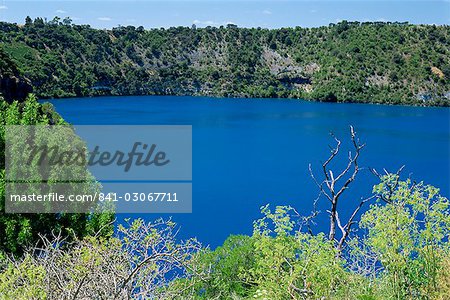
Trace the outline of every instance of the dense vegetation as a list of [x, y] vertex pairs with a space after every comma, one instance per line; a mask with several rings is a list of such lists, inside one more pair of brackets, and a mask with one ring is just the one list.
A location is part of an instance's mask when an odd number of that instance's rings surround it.
[[46, 21], [40, 18], [32, 20], [28, 17], [24, 26], [0, 22], [0, 39], [3, 50], [21, 74], [31, 82], [38, 97], [63, 97], [111, 94], [116, 95], [133, 95], [156, 94], [229, 96], [234, 97], [286, 97], [345, 102], [349, 101], [401, 104], [449, 105], [450, 98], [450, 26], [412, 25], [406, 23], [358, 22], [343, 22], [317, 28], [285, 28], [273, 30], [257, 28], [238, 28], [232, 24], [226, 27], [189, 28], [185, 27], [146, 30], [142, 27], [120, 27], [109, 30], [96, 30], [87, 25], [73, 25], [70, 19]]
[[267, 206], [262, 208], [263, 218], [254, 222], [254, 232], [252, 236], [232, 236], [220, 247], [214, 251], [201, 254], [199, 260], [203, 267], [210, 270], [210, 276], [202, 280], [197, 279], [192, 289], [186, 293], [186, 298], [199, 299], [413, 299], [445, 299], [449, 295], [450, 270], [449, 266], [450, 258], [448, 237], [450, 232], [450, 220], [449, 201], [439, 195], [436, 188], [420, 183], [414, 184], [408, 180], [399, 182], [397, 174], [388, 174], [382, 178], [381, 183], [375, 186], [373, 191], [376, 195], [389, 201], [386, 205], [381, 203], [374, 204], [363, 214], [359, 226], [368, 233], [362, 237], [354, 237], [348, 244], [344, 255], [340, 254], [334, 242], [330, 242], [323, 234], [314, 235], [303, 232], [295, 211], [290, 207], [277, 207], [273, 212]]
[[115, 237], [109, 238], [88, 237], [72, 242], [69, 248], [61, 249], [62, 239], [46, 239], [42, 248], [31, 250], [19, 259], [0, 259], [0, 291], [6, 299], [272, 299], [276, 300], [293, 299], [357, 299], [361, 300], [384, 299], [447, 299], [450, 292], [450, 253], [448, 237], [450, 232], [450, 204], [448, 200], [440, 196], [436, 188], [420, 183], [413, 183], [409, 180], [401, 181], [396, 174], [389, 174], [382, 177], [380, 184], [374, 187], [374, 194], [389, 202], [373, 204], [363, 215], [359, 224], [366, 234], [350, 239], [344, 254], [340, 253], [335, 244], [322, 234], [314, 235], [303, 231], [295, 212], [291, 207], [278, 207], [273, 211], [267, 206], [262, 209], [263, 217], [254, 223], [254, 232], [252, 236], [231, 236], [224, 244], [213, 251], [204, 248], [194, 239], [182, 242], [176, 240], [177, 228], [173, 222], [161, 220], [147, 224], [139, 219], [120, 227]]
[[[6, 214], [4, 209], [5, 207], [5, 186], [6, 182], [5, 175], [5, 126], [10, 125], [32, 125], [65, 124], [64, 120], [55, 112], [50, 104], [39, 104], [33, 95], [29, 95], [25, 101], [8, 103], [0, 98], [0, 154], [3, 158], [0, 162], [0, 252], [4, 252], [17, 255], [20, 255], [26, 247], [40, 241], [40, 235], [45, 236], [60, 232], [66, 236], [70, 236], [76, 238], [81, 238], [86, 235], [98, 232], [100, 228], [103, 228], [101, 235], [107, 236], [112, 234], [112, 227], [111, 223], [114, 217], [110, 214], [53, 214], [49, 213], [35, 214]], [[90, 175], [86, 173], [86, 178]]]

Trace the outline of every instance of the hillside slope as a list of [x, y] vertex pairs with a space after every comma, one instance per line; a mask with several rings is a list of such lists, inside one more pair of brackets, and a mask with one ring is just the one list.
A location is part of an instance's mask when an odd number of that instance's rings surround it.
[[46, 22], [39, 18], [33, 21], [29, 18], [24, 26], [0, 22], [0, 40], [5, 50], [13, 59], [21, 73], [32, 82], [35, 91], [39, 97], [63, 97], [111, 94], [116, 95], [142, 95], [146, 94], [197, 95], [236, 97], [278, 97], [301, 98], [324, 101], [389, 103], [394, 104], [448, 105], [450, 100], [450, 26], [412, 25], [405, 23], [375, 23], [343, 22], [319, 28], [248, 29], [232, 26], [217, 28], [210, 27], [201, 29], [183, 27], [147, 30], [130, 26], [104, 30], [93, 29], [86, 25], [72, 25], [69, 19]]

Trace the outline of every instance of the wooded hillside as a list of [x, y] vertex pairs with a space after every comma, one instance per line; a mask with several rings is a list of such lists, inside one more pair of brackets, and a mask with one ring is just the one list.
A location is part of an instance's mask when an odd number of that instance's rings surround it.
[[273, 30], [257, 28], [247, 29], [234, 26], [198, 28], [179, 27], [175, 28], [146, 30], [142, 27], [122, 27], [105, 30], [94, 29], [87, 25], [73, 25], [70, 19], [61, 20], [56, 18], [48, 23], [39, 18], [35, 20], [27, 18], [25, 26], [0, 22], [0, 40], [3, 48], [23, 76], [31, 81], [35, 93], [40, 97], [63, 97], [111, 94], [116, 95], [199, 95], [233, 97], [280, 97], [301, 98], [324, 101], [449, 105], [450, 98], [450, 26], [412, 25], [405, 23], [374, 23], [344, 22], [318, 28], [285, 28]]

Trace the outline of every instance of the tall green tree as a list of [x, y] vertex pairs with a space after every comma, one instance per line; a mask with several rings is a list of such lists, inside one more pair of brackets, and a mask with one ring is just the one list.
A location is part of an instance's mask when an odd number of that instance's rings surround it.
[[0, 101], [0, 149], [3, 158], [0, 165], [0, 251], [17, 255], [21, 254], [25, 247], [33, 245], [40, 240], [40, 235], [49, 235], [61, 233], [65, 236], [80, 238], [89, 234], [93, 235], [98, 232], [103, 236], [109, 236], [112, 232], [112, 227], [111, 223], [114, 217], [112, 214], [53, 214], [49, 213], [33, 214], [7, 214], [4, 212], [5, 206], [5, 183], [6, 185], [4, 156], [5, 146], [5, 126], [10, 125], [31, 125], [64, 124], [64, 120], [55, 112], [49, 104], [39, 104], [35, 96], [31, 95], [23, 102], [19, 102], [15, 101], [9, 104], [3, 100]]

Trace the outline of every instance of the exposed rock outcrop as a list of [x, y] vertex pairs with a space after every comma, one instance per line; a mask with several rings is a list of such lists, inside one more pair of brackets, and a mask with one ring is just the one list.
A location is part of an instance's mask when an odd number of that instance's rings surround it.
[[20, 101], [25, 99], [28, 94], [32, 92], [32, 87], [27, 80], [22, 79], [17, 77], [0, 74], [0, 94], [8, 103], [14, 100], [18, 100]]
[[21, 77], [15, 65], [6, 53], [0, 48], [0, 96], [4, 98], [6, 101], [10, 102], [14, 100], [18, 100], [20, 101], [26, 98], [27, 95], [32, 92], [32, 87], [29, 81]]

